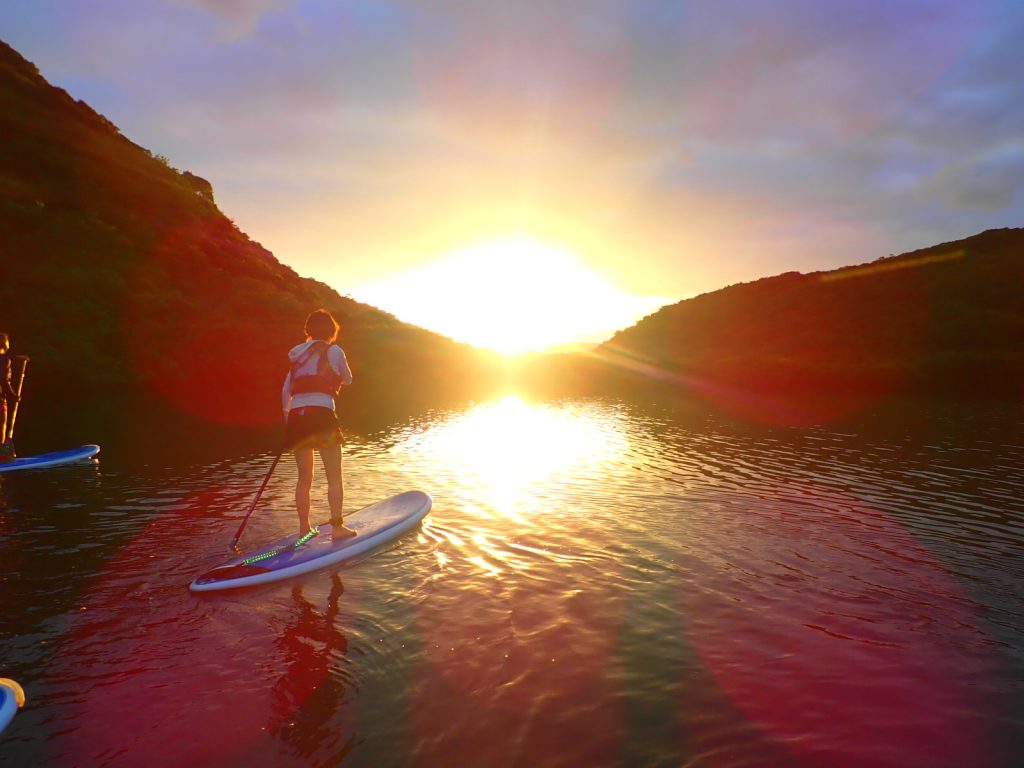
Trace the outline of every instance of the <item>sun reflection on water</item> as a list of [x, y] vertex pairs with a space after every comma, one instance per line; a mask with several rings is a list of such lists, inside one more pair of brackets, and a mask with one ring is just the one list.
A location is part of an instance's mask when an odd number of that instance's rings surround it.
[[531, 515], [544, 507], [544, 484], [556, 476], [589, 476], [622, 455], [628, 447], [628, 440], [613, 424], [600, 421], [567, 405], [531, 404], [514, 395], [509, 395], [500, 400], [482, 404], [457, 417], [410, 438], [399, 450], [428, 457], [438, 471], [453, 479], [462, 494], [471, 497], [462, 499], [464, 509], [471, 506], [475, 516], [485, 519], [501, 516], [519, 525], [532, 525]]

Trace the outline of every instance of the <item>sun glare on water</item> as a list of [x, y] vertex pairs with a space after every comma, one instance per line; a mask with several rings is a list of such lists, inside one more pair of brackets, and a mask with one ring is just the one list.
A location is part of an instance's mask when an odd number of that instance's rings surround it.
[[529, 523], [520, 516], [524, 509], [540, 512], [545, 504], [535, 494], [543, 498], [545, 484], [557, 475], [588, 476], [626, 451], [629, 443], [613, 421], [598, 422], [570, 406], [553, 406], [527, 403], [514, 394], [500, 400], [481, 404], [441, 426], [417, 434], [396, 448], [396, 452], [427, 455], [440, 475], [457, 479], [464, 501], [473, 499], [482, 504], [485, 517], [494, 512], [520, 525]]
[[358, 299], [390, 311], [402, 320], [477, 346], [513, 355], [533, 350], [539, 351], [556, 345], [598, 341], [631, 324], [663, 302], [659, 299], [628, 294], [585, 266], [568, 250], [532, 239], [519, 237], [469, 246], [418, 269], [406, 271], [393, 278], [355, 291]]

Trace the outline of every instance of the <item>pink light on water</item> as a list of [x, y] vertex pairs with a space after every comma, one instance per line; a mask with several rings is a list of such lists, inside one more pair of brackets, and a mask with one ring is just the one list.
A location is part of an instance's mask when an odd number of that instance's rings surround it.
[[[943, 566], [903, 528], [854, 499], [819, 487], [778, 487], [773, 498], [758, 502], [723, 500], [735, 513], [728, 551], [717, 552], [720, 568], [701, 573], [701, 590], [683, 596], [684, 613], [692, 619], [689, 637], [723, 693], [747, 718], [802, 765], [855, 766], [871, 765], [988, 766], [985, 732], [979, 727], [972, 687], [993, 671], [973, 603]], [[826, 519], [815, 520], [806, 505], [830, 511]]]

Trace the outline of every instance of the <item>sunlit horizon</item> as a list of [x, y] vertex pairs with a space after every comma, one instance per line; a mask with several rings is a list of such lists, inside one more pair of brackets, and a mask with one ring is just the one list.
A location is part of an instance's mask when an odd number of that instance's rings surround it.
[[525, 236], [510, 236], [474, 243], [449, 252], [419, 268], [400, 271], [389, 279], [352, 289], [352, 297], [394, 314], [399, 319], [483, 349], [492, 350], [511, 357], [530, 352], [542, 352], [574, 345], [598, 344], [671, 300], [655, 296], [638, 296], [621, 289], [604, 276], [585, 266], [578, 256], [565, 247]]

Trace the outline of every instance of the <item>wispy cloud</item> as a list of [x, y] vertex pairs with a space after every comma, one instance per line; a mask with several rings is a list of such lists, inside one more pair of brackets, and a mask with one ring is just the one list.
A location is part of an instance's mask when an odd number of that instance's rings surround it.
[[919, 197], [924, 200], [937, 202], [949, 210], [975, 210], [985, 212], [1003, 212], [1024, 199], [1024, 135], [1021, 142], [1003, 145], [945, 166], [922, 181], [917, 190]]
[[226, 30], [228, 37], [240, 37], [252, 32], [261, 18], [270, 11], [286, 8], [294, 4], [294, 0], [171, 0], [180, 4], [196, 6], [202, 8], [226, 21], [227, 25]]

